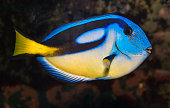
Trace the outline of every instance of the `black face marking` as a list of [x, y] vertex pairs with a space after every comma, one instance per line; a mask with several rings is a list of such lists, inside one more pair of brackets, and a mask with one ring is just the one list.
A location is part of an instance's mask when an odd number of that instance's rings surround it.
[[124, 28], [124, 34], [127, 35], [131, 35], [132, 33], [133, 32], [131, 27], [128, 27]]
[[99, 45], [103, 43], [106, 37], [105, 35], [102, 39], [89, 43], [81, 44], [77, 44], [75, 41], [76, 38], [82, 34], [90, 30], [96, 29], [97, 28], [106, 27], [111, 24], [114, 23], [120, 24], [119, 25], [120, 27], [124, 29], [125, 28], [128, 26], [125, 22], [119, 19], [103, 19], [105, 20], [100, 20], [87, 23], [67, 29], [57, 34], [51, 38], [44, 42], [42, 44], [53, 47], [61, 48], [61, 50], [55, 54], [60, 55], [65, 54], [78, 52], [86, 50], [97, 47]]

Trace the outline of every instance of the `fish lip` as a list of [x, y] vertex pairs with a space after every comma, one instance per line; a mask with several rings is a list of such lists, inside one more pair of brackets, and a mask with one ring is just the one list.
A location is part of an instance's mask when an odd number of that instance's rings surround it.
[[148, 47], [145, 51], [149, 54], [151, 54], [152, 47]]
[[129, 57], [129, 56], [121, 51], [118, 47], [116, 43], [116, 42], [115, 40], [115, 45], [118, 51], [119, 51], [124, 55]]

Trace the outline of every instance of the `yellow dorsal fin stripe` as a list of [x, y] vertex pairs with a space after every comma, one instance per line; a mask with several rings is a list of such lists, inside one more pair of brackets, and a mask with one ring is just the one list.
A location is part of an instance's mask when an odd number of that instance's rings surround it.
[[14, 56], [22, 54], [39, 54], [43, 56], [45, 56], [54, 55], [52, 54], [58, 50], [58, 48], [53, 47], [49, 47], [45, 45], [43, 45], [32, 40], [25, 37], [16, 30], [15, 29], [16, 35], [16, 39], [15, 48], [13, 56]]

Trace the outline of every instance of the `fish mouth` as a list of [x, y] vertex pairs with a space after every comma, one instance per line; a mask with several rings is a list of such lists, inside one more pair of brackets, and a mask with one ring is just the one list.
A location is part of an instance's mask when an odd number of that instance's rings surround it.
[[149, 54], [151, 54], [152, 47], [148, 47], [145, 51]]
[[123, 55], [128, 56], [128, 55], [122, 52], [118, 47], [116, 43], [116, 42], [115, 40], [115, 45], [118, 51], [122, 53]]

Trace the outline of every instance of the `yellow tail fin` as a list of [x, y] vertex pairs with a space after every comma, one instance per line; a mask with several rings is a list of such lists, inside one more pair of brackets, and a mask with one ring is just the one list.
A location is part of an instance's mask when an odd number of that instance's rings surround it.
[[13, 56], [19, 55], [22, 54], [38, 54], [44, 56], [52, 56], [58, 49], [59, 48], [45, 46], [45, 45], [38, 43], [30, 39], [25, 37], [20, 33], [16, 30], [15, 29], [16, 35], [16, 39], [15, 48]]

